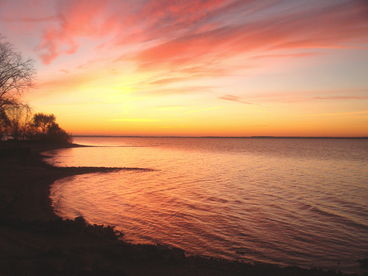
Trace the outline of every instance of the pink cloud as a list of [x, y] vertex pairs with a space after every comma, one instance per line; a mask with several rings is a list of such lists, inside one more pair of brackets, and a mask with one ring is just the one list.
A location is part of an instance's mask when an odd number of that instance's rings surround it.
[[[368, 43], [368, 20], [366, 16], [368, 9], [367, 5], [356, 3], [341, 4], [332, 8], [306, 12], [302, 11], [285, 15], [262, 19], [254, 22], [231, 26], [222, 27], [204, 33], [183, 36], [169, 41], [140, 52], [136, 57], [136, 61], [145, 69], [163, 66], [175, 67], [189, 64], [194, 61], [218, 60], [244, 53], [251, 53], [255, 51], [261, 51], [321, 48], [335, 48], [357, 42]], [[285, 55], [300, 57], [311, 53], [287, 54]]]
[[[32, 23], [51, 22], [41, 29], [41, 40], [37, 49], [43, 62], [47, 65], [60, 55], [76, 53], [80, 47], [82, 38], [91, 38], [97, 44], [96, 48], [103, 46], [117, 51], [121, 47], [149, 42], [154, 46], [137, 53], [134, 59], [142, 69], [150, 69], [166, 67], [170, 69], [188, 65], [194, 61], [206, 67], [208, 61], [217, 61], [241, 54], [248, 53], [252, 55], [254, 51], [264, 51], [266, 56], [273, 50], [293, 50], [297, 49], [353, 47], [353, 43], [368, 43], [368, 6], [362, 1], [353, 1], [338, 3], [316, 3], [310, 6], [304, 6], [291, 1], [293, 8], [280, 11], [279, 6], [285, 4], [278, 1], [232, 0], [198, 0], [194, 1], [150, 0], [121, 1], [117, 0], [77, 0], [64, 0], [62, 1], [45, 1], [37, 2], [41, 12], [32, 11], [29, 15], [24, 11], [19, 14], [0, 14], [0, 20], [20, 21]], [[293, 57], [302, 57], [301, 53]], [[47, 5], [48, 9], [42, 7]]]
[[[147, 16], [152, 18], [157, 21], [159, 20], [166, 19], [173, 21], [178, 24], [181, 23], [191, 23], [197, 21], [206, 16], [210, 12], [222, 6], [227, 2], [232, 2], [225, 0], [210, 0], [188, 1], [182, 1], [163, 0], [159, 1], [148, 1], [143, 7], [142, 12], [142, 16]], [[182, 16], [185, 14], [187, 16]]]
[[56, 20], [59, 18], [56, 16], [50, 16], [34, 17], [26, 16], [23, 16], [19, 17], [3, 17], [2, 16], [1, 21], [10, 22], [17, 22], [32, 23], [47, 22]]
[[314, 97], [311, 99], [322, 100], [367, 100], [368, 98], [368, 96], [328, 96], [322, 97], [324, 96], [320, 96], [318, 97]]
[[81, 0], [77, 1], [65, 0], [60, 3], [58, 11], [58, 24], [55, 26], [50, 26], [43, 31], [42, 39], [38, 48], [41, 52], [41, 58], [44, 63], [48, 64], [61, 54], [72, 54], [76, 52], [79, 47], [78, 38], [89, 37], [99, 37], [103, 34], [106, 27], [105, 24], [102, 24], [103, 20], [103, 12], [106, 7], [106, 1], [90, 0]]
[[124, 44], [144, 41], [148, 39], [155, 39], [163, 33], [174, 32], [178, 29], [182, 29], [205, 17], [207, 13], [224, 5], [228, 0], [175, 1], [163, 0], [165, 1], [147, 1], [125, 2], [114, 0], [103, 1], [93, 0], [85, 0], [75, 1], [67, 0], [59, 3], [58, 10], [58, 22], [57, 26], [50, 26], [43, 31], [42, 40], [38, 48], [42, 51], [41, 58], [44, 63], [48, 64], [58, 56], [62, 54], [70, 54], [75, 52], [79, 47], [78, 38], [90, 37], [99, 39], [109, 34], [115, 33], [116, 41], [120, 44]]

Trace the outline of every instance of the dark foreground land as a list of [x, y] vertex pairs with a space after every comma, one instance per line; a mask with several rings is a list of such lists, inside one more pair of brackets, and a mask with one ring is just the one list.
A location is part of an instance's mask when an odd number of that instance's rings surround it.
[[187, 257], [182, 250], [163, 246], [143, 245], [133, 245], [121, 241], [118, 234], [112, 228], [87, 224], [82, 217], [73, 221], [61, 219], [54, 214], [50, 204], [49, 195], [49, 188], [53, 181], [63, 177], [92, 172], [106, 172], [116, 170], [120, 168], [97, 168], [85, 167], [57, 168], [44, 163], [40, 152], [56, 147], [51, 145], [27, 144], [9, 144], [0, 144], [0, 275], [332, 275], [345, 275], [338, 272], [313, 269], [308, 270], [294, 267], [281, 268], [277, 266], [264, 264], [250, 264], [200, 257]]

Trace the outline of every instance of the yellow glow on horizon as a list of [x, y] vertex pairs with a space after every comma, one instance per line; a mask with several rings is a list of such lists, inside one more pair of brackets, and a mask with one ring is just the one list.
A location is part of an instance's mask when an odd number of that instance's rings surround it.
[[[364, 4], [352, 1], [343, 5], [318, 1], [307, 7], [286, 2], [260, 6], [258, 11], [245, 17], [240, 11], [248, 9], [249, 2], [239, 3], [239, 11], [230, 6], [224, 10], [221, 1], [198, 1], [191, 17], [187, 18], [187, 11], [180, 1], [171, 1], [169, 6], [155, 3], [163, 12], [145, 14], [154, 1], [129, 1], [129, 6], [116, 1], [97, 1], [95, 6], [84, 3], [68, 2], [58, 5], [44, 5], [37, 10], [29, 10], [24, 16], [11, 5], [2, 6], [4, 14], [12, 14], [13, 20], [3, 21], [5, 34], [15, 46], [35, 59], [38, 75], [35, 87], [24, 97], [35, 112], [54, 113], [61, 127], [74, 134], [136, 135], [241, 136], [257, 135], [302, 136], [368, 136], [368, 83], [366, 73], [368, 69], [367, 35], [368, 23]], [[51, 14], [59, 14], [46, 23], [42, 20]], [[33, 18], [31, 30], [24, 18]], [[314, 21], [309, 20], [312, 13], [317, 17]], [[218, 14], [215, 19], [210, 14]], [[225, 20], [231, 17], [234, 21]]]

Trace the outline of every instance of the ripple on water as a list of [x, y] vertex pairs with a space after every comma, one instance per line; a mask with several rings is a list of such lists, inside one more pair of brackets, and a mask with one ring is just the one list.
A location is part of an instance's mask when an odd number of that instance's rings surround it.
[[[48, 162], [62, 166], [112, 166], [153, 168], [157, 171], [125, 171], [102, 174], [98, 173], [74, 176], [57, 181], [52, 185], [51, 196], [56, 213], [64, 217], [73, 218], [82, 214], [89, 222], [113, 225], [124, 232], [127, 240], [139, 243], [163, 243], [183, 248], [190, 253], [241, 260], [267, 262], [285, 265], [314, 266], [352, 271], [356, 269], [355, 260], [366, 257], [368, 245], [368, 202], [368, 186], [361, 183], [368, 183], [368, 141], [298, 140], [186, 139], [146, 139], [120, 138], [114, 141], [125, 145], [125, 147], [83, 148], [59, 150]], [[126, 147], [129, 143], [138, 147]]]

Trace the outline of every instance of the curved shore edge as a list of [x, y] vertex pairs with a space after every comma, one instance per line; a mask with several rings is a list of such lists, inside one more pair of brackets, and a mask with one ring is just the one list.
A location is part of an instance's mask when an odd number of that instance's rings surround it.
[[257, 263], [253, 264], [196, 256], [187, 256], [183, 250], [160, 245], [135, 245], [124, 242], [120, 239], [121, 233], [116, 233], [112, 227], [87, 224], [85, 220], [80, 217], [74, 220], [64, 220], [53, 213], [49, 196], [49, 186], [58, 179], [79, 174], [97, 172], [108, 172], [124, 169], [143, 169], [137, 168], [66, 167], [61, 168], [52, 166], [44, 162], [41, 152], [64, 147], [76, 147], [80, 145], [45, 145], [28, 143], [8, 144], [3, 143], [0, 147], [0, 275], [327, 275], [349, 275], [335, 271], [327, 271], [319, 269], [304, 269], [296, 267], [281, 267], [274, 265]]

